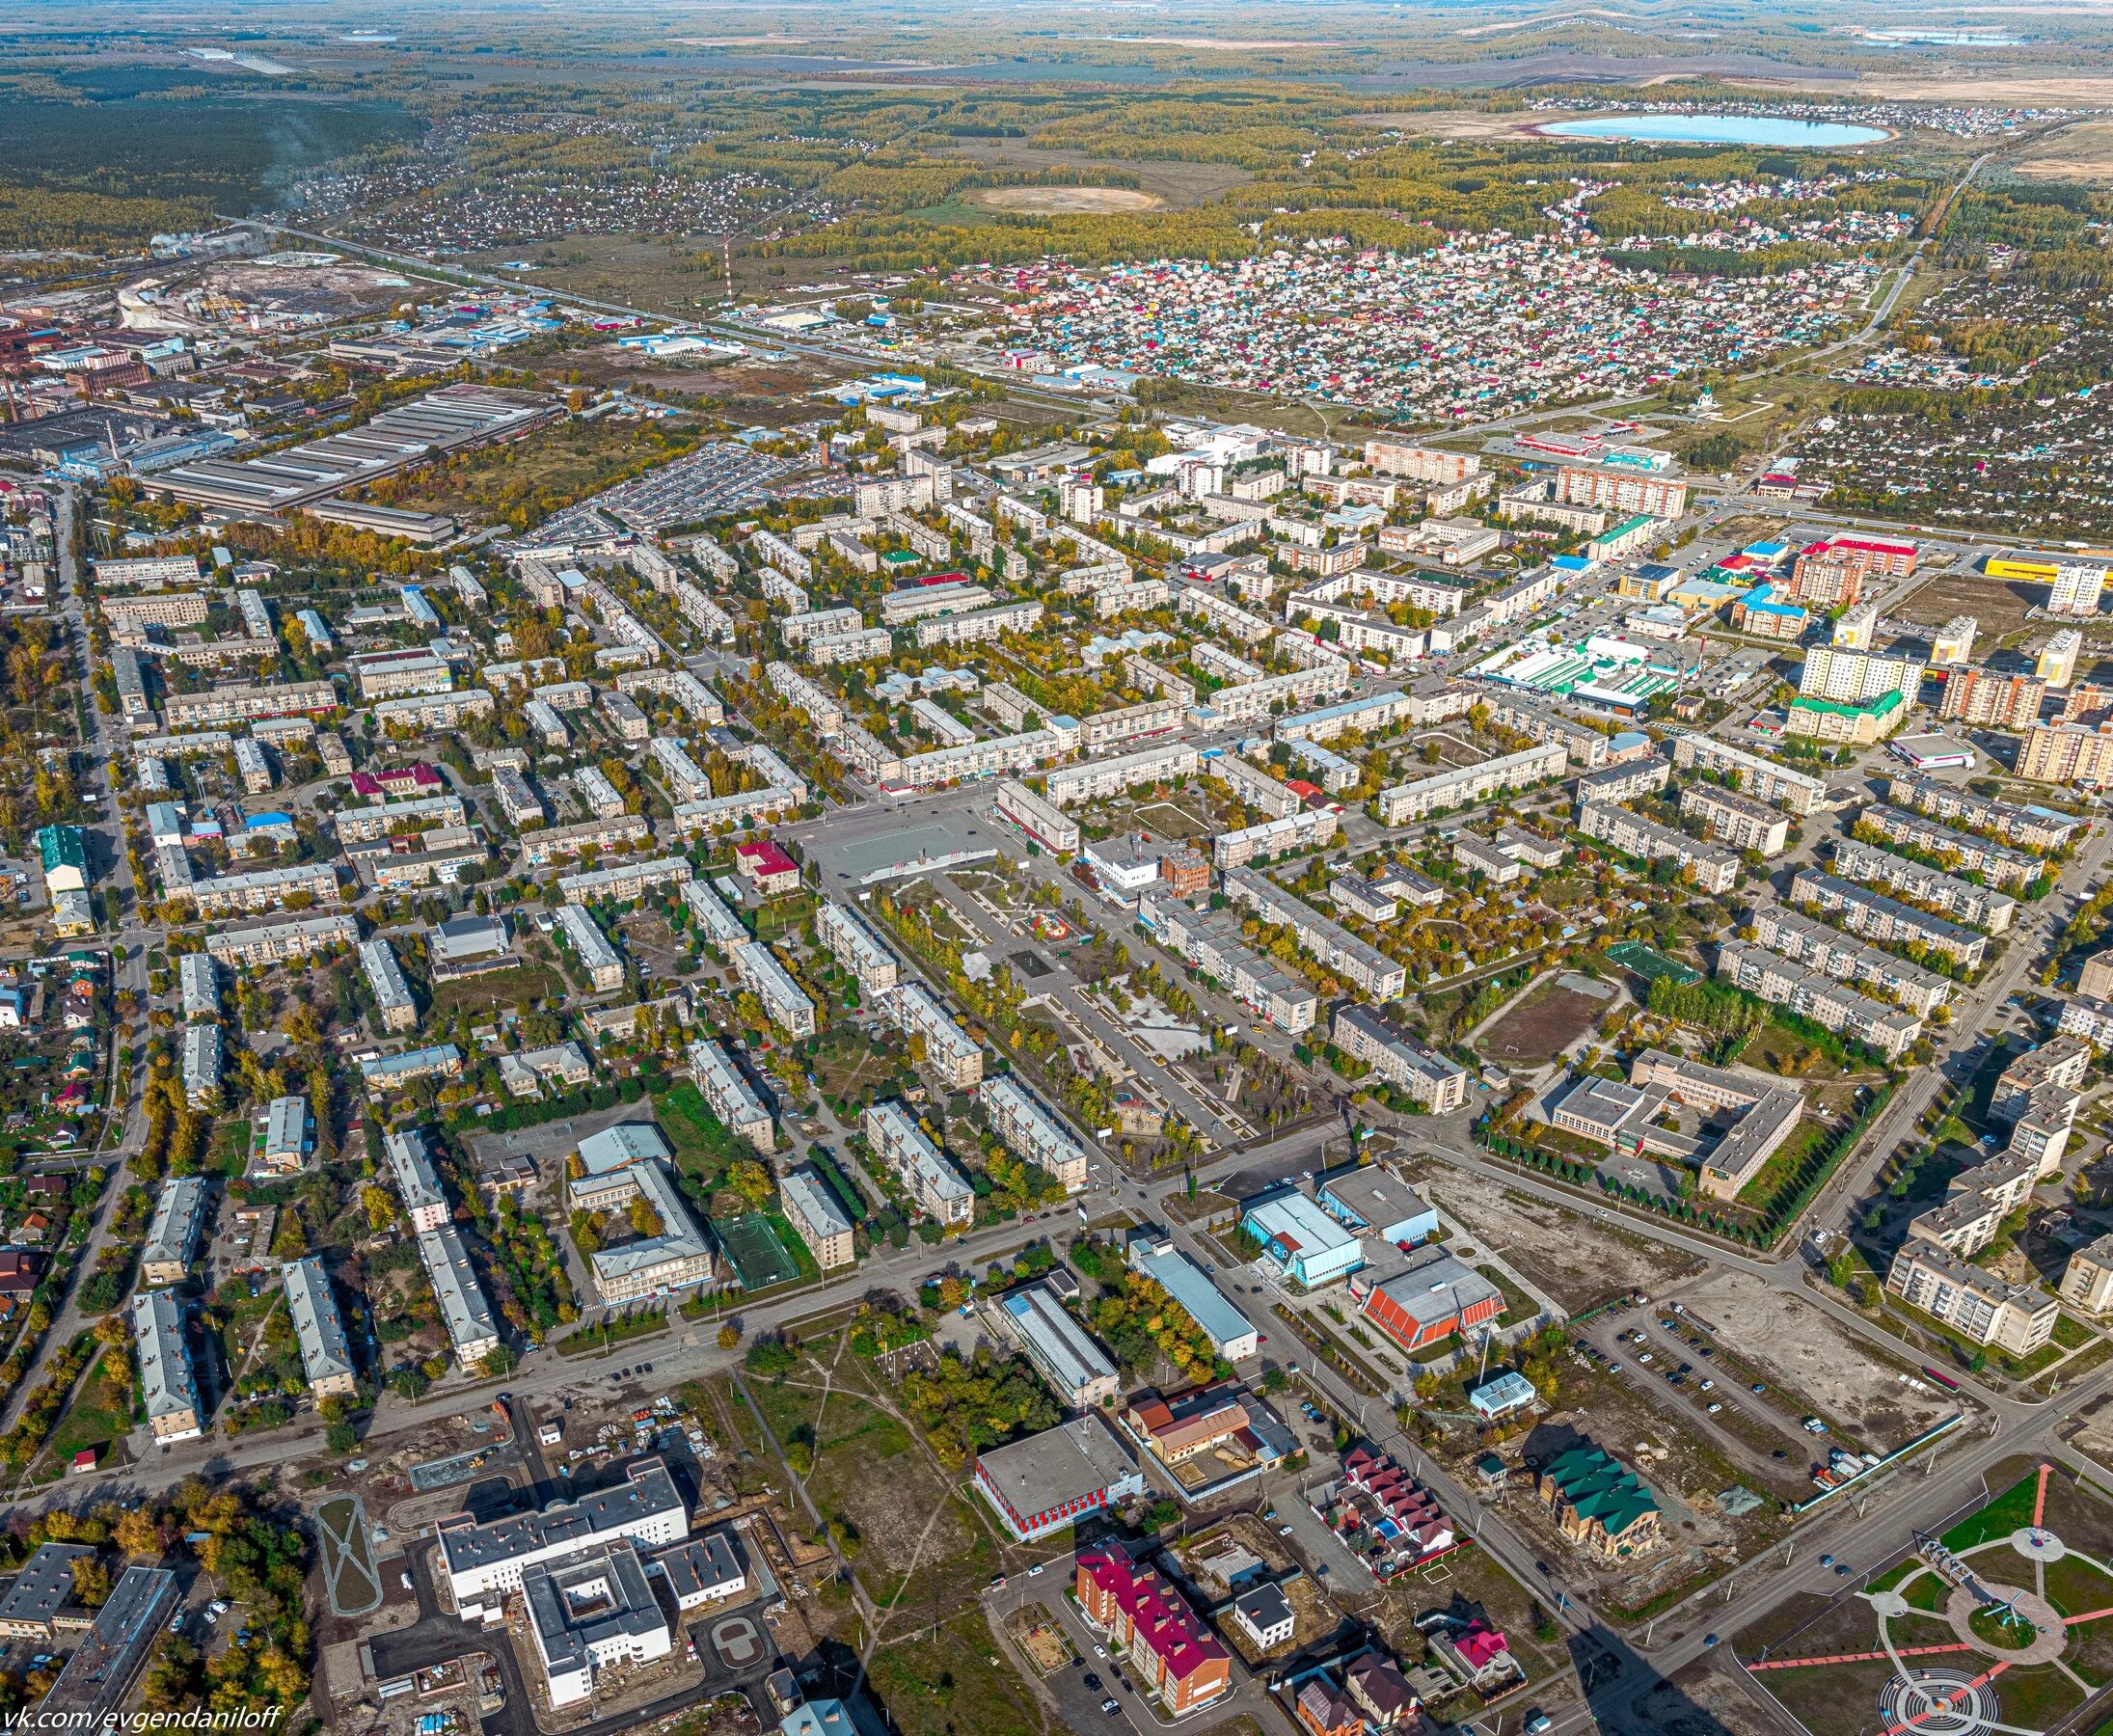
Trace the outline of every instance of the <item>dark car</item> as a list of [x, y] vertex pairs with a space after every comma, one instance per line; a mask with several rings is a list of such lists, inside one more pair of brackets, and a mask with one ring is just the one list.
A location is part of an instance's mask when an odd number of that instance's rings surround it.
[[1096, 1672], [1088, 1671], [1083, 1678], [1084, 1685], [1091, 1690], [1099, 1691], [1102, 1687], [1102, 1681]]

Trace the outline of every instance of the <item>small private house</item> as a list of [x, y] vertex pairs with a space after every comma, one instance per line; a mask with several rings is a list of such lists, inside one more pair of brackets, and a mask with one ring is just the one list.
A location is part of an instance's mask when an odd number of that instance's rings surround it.
[[1343, 1279], [1366, 1263], [1362, 1240], [1309, 1197], [1295, 1189], [1273, 1195], [1250, 1207], [1243, 1215], [1242, 1226], [1262, 1247], [1265, 1254], [1287, 1278], [1311, 1289]]

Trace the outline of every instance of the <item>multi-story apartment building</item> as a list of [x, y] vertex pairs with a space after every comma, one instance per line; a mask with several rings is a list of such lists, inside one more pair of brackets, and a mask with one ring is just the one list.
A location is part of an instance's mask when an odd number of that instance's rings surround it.
[[1656, 754], [1583, 773], [1574, 786], [1576, 799], [1581, 807], [1589, 803], [1619, 805], [1647, 795], [1664, 792], [1671, 783], [1672, 762]]
[[359, 936], [358, 919], [347, 911], [237, 928], [216, 928], [206, 936], [206, 951], [218, 962], [231, 968], [268, 964], [307, 958], [340, 947], [356, 946]]
[[353, 655], [346, 663], [358, 685], [362, 700], [369, 702], [401, 695], [447, 692], [453, 688], [453, 676], [447, 661], [420, 648]]
[[767, 944], [751, 940], [732, 947], [731, 959], [744, 985], [754, 993], [772, 1021], [793, 1038], [812, 1036], [816, 1029], [815, 1005]]
[[417, 1028], [418, 1011], [409, 983], [387, 940], [378, 936], [360, 943], [358, 952], [362, 967], [375, 1001], [375, 1022], [383, 1032], [395, 1033]]
[[1886, 1280], [1886, 1289], [1979, 1344], [1992, 1345], [2014, 1357], [2026, 1357], [2050, 1340], [2060, 1309], [2056, 1299], [2034, 1286], [2016, 1285], [1934, 1243], [1911, 1237], [1895, 1253]]
[[380, 701], [370, 709], [374, 724], [385, 736], [394, 729], [418, 736], [459, 727], [472, 719], [493, 716], [497, 706], [492, 692], [478, 687], [445, 692], [400, 696]]
[[1246, 868], [1226, 870], [1222, 884], [1232, 904], [1254, 910], [1265, 923], [1284, 927], [1327, 969], [1377, 1001], [1395, 999], [1406, 990], [1406, 967], [1357, 937], [1346, 929], [1259, 873]]
[[2007, 893], [1956, 877], [1854, 837], [1836, 839], [1831, 865], [1843, 877], [1865, 883], [1887, 886], [1919, 904], [1994, 935], [2007, 931], [2013, 919], [2018, 901]]
[[1926, 816], [1885, 804], [1874, 804], [1864, 809], [1856, 822], [1857, 831], [1868, 829], [1893, 845], [1937, 858], [1947, 872], [1978, 872], [1988, 883], [2011, 891], [2020, 890], [2040, 879], [2044, 867], [2035, 857], [1969, 832], [1951, 827]]
[[1505, 791], [1519, 791], [1564, 773], [1568, 765], [1567, 749], [1559, 743], [1550, 743], [1470, 766], [1447, 770], [1381, 791], [1375, 800], [1381, 824], [1395, 827], [1437, 813], [1493, 798]]
[[1740, 861], [1728, 851], [1700, 842], [1625, 809], [1593, 802], [1582, 806], [1577, 826], [1582, 836], [1600, 840], [1630, 855], [1649, 860], [1672, 859], [1692, 874], [1695, 884], [1706, 892], [1728, 892], [1737, 882]]
[[1081, 1191], [1086, 1186], [1089, 1157], [1087, 1149], [1033, 1093], [1010, 1074], [986, 1078], [978, 1088], [978, 1096], [992, 1128], [1013, 1152], [1052, 1175], [1070, 1194]]
[[1198, 911], [1170, 896], [1148, 891], [1140, 898], [1138, 918], [1163, 946], [1241, 1001], [1254, 1015], [1293, 1035], [1314, 1027], [1319, 1004], [1312, 987], [1246, 944], [1238, 921], [1224, 911]]
[[1782, 809], [1725, 788], [1695, 782], [1682, 788], [1679, 806], [1682, 817], [1699, 818], [1707, 827], [1713, 841], [1736, 851], [1753, 851], [1772, 857], [1786, 849], [1789, 818]]
[[2038, 721], [2050, 684], [2035, 674], [1994, 671], [1986, 667], [1954, 666], [1946, 673], [1938, 718], [1977, 726], [2021, 730]]
[[966, 1091], [981, 1081], [984, 1075], [984, 1056], [981, 1048], [954, 1019], [946, 1006], [921, 983], [904, 982], [886, 998], [886, 1014], [907, 1032], [924, 1040], [927, 1061], [953, 1091]]
[[288, 1261], [282, 1273], [284, 1290], [310, 1389], [316, 1398], [353, 1396], [357, 1389], [357, 1375], [348, 1340], [322, 1260], [314, 1255]]
[[402, 801], [388, 801], [342, 809], [333, 817], [332, 823], [341, 844], [351, 844], [406, 832], [421, 831], [436, 827], [462, 827], [466, 822], [465, 806], [457, 796], [450, 795]]
[[890, 592], [880, 600], [881, 624], [890, 628], [905, 627], [924, 618], [978, 611], [992, 602], [993, 594], [989, 588], [963, 581], [954, 583], [914, 586]]
[[1301, 851], [1326, 848], [1336, 840], [1341, 827], [1341, 814], [1331, 806], [1297, 810], [1285, 817], [1221, 833], [1212, 842], [1212, 862], [1222, 870], [1239, 868], [1252, 861]]
[[1224, 724], [1257, 722], [1269, 717], [1277, 706], [1311, 705], [1317, 700], [1332, 698], [1347, 690], [1352, 676], [1348, 663], [1332, 659], [1304, 668], [1219, 689], [1201, 701]]
[[232, 913], [252, 913], [286, 908], [291, 898], [303, 894], [311, 902], [337, 900], [338, 886], [334, 868], [327, 862], [314, 862], [205, 879], [194, 879], [181, 894], [192, 899], [200, 917], [208, 918]]
[[184, 1334], [182, 1306], [169, 1289], [140, 1289], [133, 1294], [130, 1311], [142, 1396], [149, 1430], [156, 1441], [167, 1444], [199, 1438], [203, 1432], [203, 1413]]
[[1201, 764], [1196, 747], [1186, 743], [1167, 743], [1119, 757], [1058, 768], [1047, 774], [1044, 792], [1047, 801], [1060, 808], [1090, 800], [1106, 800], [1136, 786], [1185, 778], [1196, 773]]
[[[1050, 726], [1005, 737], [935, 749], [893, 761], [893, 777], [912, 789], [935, 787], [966, 778], [1021, 773], [1043, 764], [1068, 757], [1075, 748], [1075, 729]], [[849, 727], [836, 741], [840, 744], [851, 737]]]
[[679, 855], [645, 859], [627, 859], [607, 867], [561, 877], [556, 883], [570, 905], [606, 901], [633, 902], [659, 888], [677, 886], [691, 879], [694, 871], [689, 860]]
[[1784, 589], [1794, 600], [1817, 608], [1857, 604], [1867, 583], [1887, 577], [1904, 577], [1911, 574], [1917, 553], [1912, 545], [1839, 536], [1811, 544], [1798, 554]]
[[1397, 1088], [1431, 1114], [1447, 1114], [1463, 1106], [1467, 1099], [1469, 1076], [1465, 1070], [1436, 1051], [1402, 1035], [1370, 1008], [1346, 1002], [1335, 1012], [1331, 1034], [1338, 1049], [1368, 1066], [1376, 1075]]
[[1856, 991], [1818, 970], [1762, 947], [1729, 937], [1720, 944], [1717, 971], [1720, 980], [1847, 1036], [1896, 1062], [1922, 1033], [1922, 1021], [1912, 1015]]
[[588, 911], [579, 904], [566, 904], [555, 912], [555, 920], [560, 933], [587, 976], [594, 991], [603, 992], [621, 987], [623, 979], [622, 959]]
[[789, 706], [804, 713], [817, 732], [825, 736], [831, 734], [841, 725], [844, 716], [841, 706], [828, 692], [783, 661], [772, 661], [766, 665], [766, 678], [770, 685]]
[[1009, 633], [1031, 633], [1041, 622], [1043, 607], [1035, 601], [1016, 601], [958, 614], [929, 615], [915, 623], [914, 639], [920, 650], [941, 645], [962, 645], [992, 641]]
[[2089, 1313], [2101, 1314], [2113, 1307], [2113, 1235], [2101, 1235], [2072, 1253], [2065, 1268], [2058, 1290], [2061, 1300]]
[[1642, 515], [1661, 520], [1678, 520], [1686, 511], [1689, 485], [1685, 480], [1614, 467], [1565, 464], [1554, 474], [1554, 497], [1558, 502], [1594, 508], [1617, 515]]
[[779, 1180], [779, 1195], [784, 1215], [825, 1272], [851, 1264], [855, 1259], [854, 1225], [826, 1181], [810, 1166], [790, 1172]]
[[728, 1049], [716, 1040], [695, 1040], [689, 1045], [687, 1056], [691, 1076], [714, 1114], [730, 1132], [753, 1145], [759, 1153], [768, 1155], [774, 1150], [775, 1134], [772, 1115], [740, 1070]]
[[1891, 692], [1912, 697], [1918, 689], [1924, 665], [1911, 659], [1887, 656], [1832, 646], [1815, 646], [1806, 651], [1800, 687], [1801, 696], [1845, 704], [1861, 704], [1879, 699]]
[[1894, 773], [1886, 783], [1885, 796], [1893, 804], [1952, 822], [2028, 850], [2047, 852], [2067, 847], [2084, 822], [2051, 810], [2003, 801], [1985, 797], [1964, 787], [1910, 773]]
[[1122, 1549], [1085, 1552], [1076, 1557], [1074, 1588], [1079, 1610], [1096, 1630], [1106, 1634], [1112, 1652], [1124, 1659], [1175, 1717], [1179, 1717], [1231, 1692], [1230, 1655], [1190, 1609], [1178, 1590], [1151, 1570], [1138, 1566]]
[[590, 848], [603, 854], [636, 849], [651, 841], [651, 827], [641, 815], [620, 813], [615, 816], [599, 818], [567, 826], [532, 831], [524, 838], [520, 856], [525, 866], [539, 867], [573, 859]]
[[832, 901], [824, 901], [816, 915], [817, 936], [840, 964], [852, 972], [863, 994], [877, 999], [899, 985], [900, 962], [879, 934], [851, 907]]
[[172, 693], [166, 696], [165, 715], [170, 731], [208, 728], [279, 717], [327, 715], [341, 704], [329, 680], [275, 685], [228, 686], [192, 693]]
[[1363, 456], [1368, 467], [1380, 473], [1441, 485], [1450, 485], [1479, 475], [1482, 463], [1480, 456], [1382, 440], [1366, 442]]
[[1793, 904], [1813, 909], [1865, 938], [1930, 947], [1968, 969], [1978, 968], [1986, 956], [1989, 936], [1827, 873], [1810, 868], [1799, 871], [1793, 882], [1790, 894]]
[[1608, 752], [1608, 738], [1602, 734], [1537, 703], [1500, 691], [1484, 700], [1492, 724], [1524, 735], [1538, 745], [1558, 744], [1565, 749], [1570, 765], [1591, 771], [1604, 765]]
[[2027, 730], [2018, 763], [2018, 775], [2027, 779], [2097, 789], [2113, 783], [2113, 724], [2054, 723], [2034, 725]]
[[1040, 845], [1061, 854], [1077, 851], [1080, 845], [1081, 829], [1053, 804], [1016, 780], [1007, 779], [1000, 782], [993, 803], [995, 812]]
[[861, 1121], [861, 1130], [877, 1157], [895, 1174], [912, 1202], [923, 1211], [943, 1224], [967, 1224], [972, 1214], [974, 1192], [900, 1102], [885, 1099], [868, 1106]]
[[201, 1176], [172, 1178], [162, 1185], [140, 1256], [139, 1280], [145, 1285], [173, 1285], [182, 1283], [196, 1255], [203, 1226], [207, 1201], [206, 1182]]
[[1839, 930], [1774, 904], [1761, 904], [1747, 917], [1760, 944], [1843, 982], [1858, 983], [1922, 1017], [1950, 1002], [1957, 989], [1947, 978], [1856, 939]]

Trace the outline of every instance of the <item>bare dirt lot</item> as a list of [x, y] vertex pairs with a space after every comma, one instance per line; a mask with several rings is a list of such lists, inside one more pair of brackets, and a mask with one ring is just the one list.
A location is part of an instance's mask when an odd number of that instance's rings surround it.
[[1592, 1028], [1594, 1020], [1613, 1004], [1578, 991], [1551, 979], [1538, 986], [1482, 1033], [1477, 1044], [1485, 1057], [1501, 1064], [1544, 1064]]
[[1905, 598], [1889, 606], [1888, 613], [1922, 624], [1939, 626], [1961, 612], [1976, 617], [1984, 637], [1991, 641], [2027, 628], [2026, 610], [2046, 601], [2045, 586], [1992, 579], [1969, 572], [1936, 574]]
[[1164, 209], [1167, 202], [1159, 196], [1137, 189], [1048, 186], [975, 189], [964, 195], [965, 202], [988, 209], [1033, 214], [1103, 214]]
[[1473, 140], [1524, 137], [1551, 117], [1530, 112], [1496, 114], [1477, 111], [1443, 111], [1395, 112], [1376, 111], [1345, 117], [1347, 122], [1420, 136], [1455, 140]]
[[1578, 1312], [1633, 1288], [1650, 1290], [1700, 1269], [1700, 1263], [1586, 1216], [1506, 1188], [1502, 1182], [1434, 1162], [1424, 1165], [1421, 1174], [1434, 1200], [1567, 1310]]
[[1718, 1337], [1753, 1363], [1774, 1370], [1780, 1384], [1876, 1450], [1895, 1450], [1956, 1409], [1956, 1402], [1932, 1387], [1921, 1392], [1897, 1378], [1905, 1370], [1883, 1359], [1824, 1312], [1747, 1274], [1720, 1270], [1686, 1293], [1689, 1307], [1718, 1329]]

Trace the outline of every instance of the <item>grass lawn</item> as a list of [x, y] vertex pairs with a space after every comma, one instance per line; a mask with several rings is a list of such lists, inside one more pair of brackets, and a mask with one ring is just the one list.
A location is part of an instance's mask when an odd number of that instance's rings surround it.
[[1763, 1211], [1829, 1130], [1824, 1123], [1806, 1118], [1796, 1126], [1778, 1149], [1769, 1156], [1737, 1196], [1737, 1203]]
[[716, 1187], [734, 1159], [756, 1154], [746, 1143], [736, 1139], [712, 1112], [693, 1083], [684, 1080], [653, 1099], [658, 1122], [673, 1151], [675, 1166], [703, 1180], [710, 1186]]
[[874, 1651], [867, 1681], [904, 1736], [1039, 1736], [1047, 1728], [1035, 1697], [1004, 1659], [981, 1611], [971, 1610], [927, 1634], [905, 1641], [888, 1640]]
[[2073, 1555], [2047, 1565], [2045, 1572], [2045, 1594], [2049, 1602], [2065, 1616], [2076, 1615], [2113, 1607], [2113, 1577]]
[[122, 1357], [112, 1370], [105, 1368], [106, 1351], [90, 1368], [75, 1390], [72, 1401], [56, 1427], [44, 1451], [48, 1466], [63, 1470], [82, 1449], [95, 1448], [99, 1464], [107, 1458], [108, 1449], [130, 1431], [130, 1390]]
[[2066, 1314], [2058, 1314], [2057, 1320], [2052, 1332], [2052, 1343], [2064, 1350], [2073, 1350], [2093, 1342], [2096, 1335], [2088, 1328]]
[[561, 994], [565, 986], [554, 970], [538, 964], [524, 964], [517, 967], [434, 984], [429, 1017], [445, 1018], [457, 1011], [488, 1012], [510, 1008], [525, 1000], [545, 1000]]
[[2025, 1668], [2012, 1668], [1996, 1679], [2003, 1723], [2029, 1729], [2050, 1729], [2082, 1703], [2086, 1695], [2053, 1665]]
[[1940, 1540], [1948, 1548], [1958, 1553], [2007, 1536], [2032, 1522], [2037, 1500], [2038, 1475], [2031, 1471], [1978, 1511], [1944, 1533]]
[[1818, 1082], [1839, 1076], [1842, 1070], [1811, 1041], [1772, 1020], [1759, 1027], [1739, 1057], [1744, 1064], [1789, 1076], [1787, 1065], [1812, 1057], [1808, 1065], [1801, 1067], [1794, 1076], [1802, 1082]]
[[1493, 1264], [1477, 1264], [1475, 1269], [1502, 1291], [1504, 1299], [1503, 1322], [1513, 1324], [1535, 1317], [1539, 1311], [1531, 1299]]

